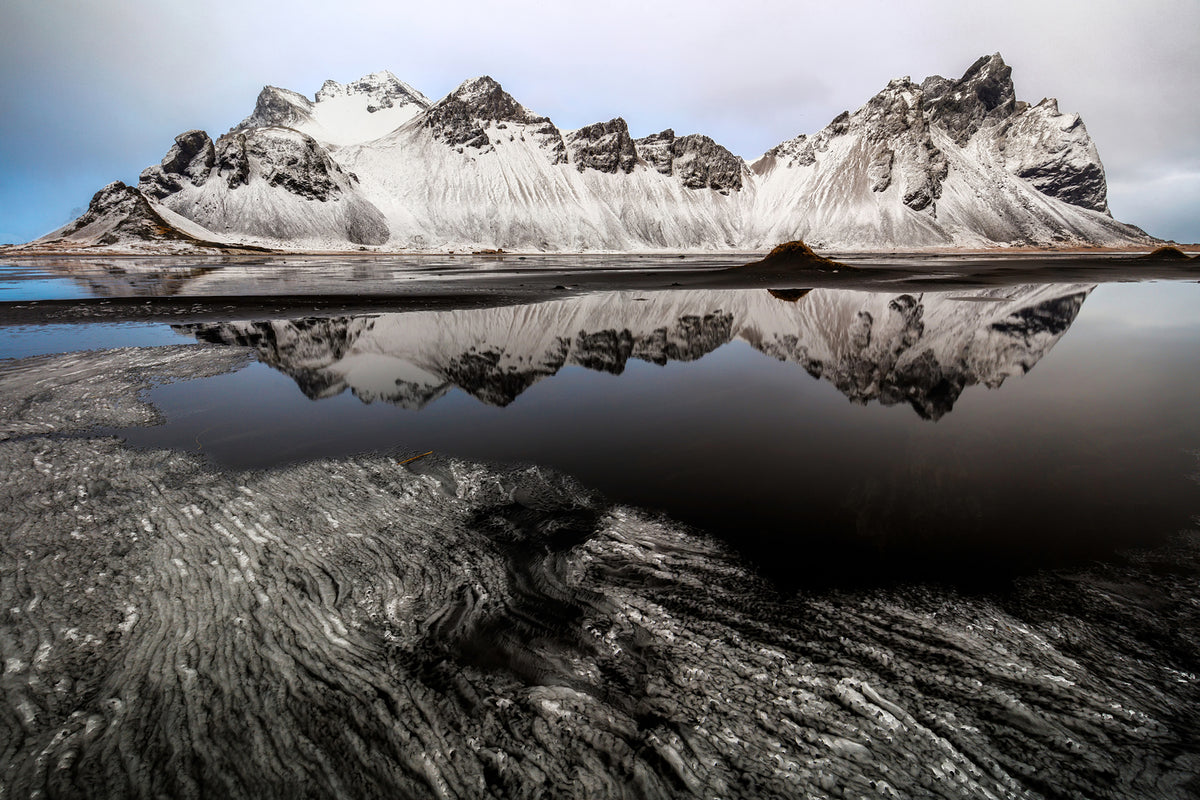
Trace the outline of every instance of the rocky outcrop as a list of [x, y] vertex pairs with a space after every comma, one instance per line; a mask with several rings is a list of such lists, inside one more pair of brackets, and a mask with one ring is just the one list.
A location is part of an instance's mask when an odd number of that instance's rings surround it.
[[139, 188], [149, 196], [159, 199], [182, 189], [185, 181], [195, 186], [201, 186], [208, 178], [216, 162], [216, 151], [213, 143], [207, 133], [201, 130], [191, 130], [177, 136], [174, 144], [158, 165], [151, 166], [142, 172], [139, 181]]
[[1027, 181], [1042, 193], [1075, 205], [1108, 214], [1106, 176], [1096, 148], [1078, 114], [1061, 114], [1055, 99], [1051, 98], [1026, 108], [1006, 119], [998, 126], [995, 135], [996, 144], [1008, 172]]
[[191, 131], [180, 135], [160, 164], [143, 171], [138, 187], [149, 195], [161, 199], [182, 190], [185, 180], [193, 186], [203, 186], [214, 172], [231, 189], [250, 184], [252, 176], [301, 197], [322, 201], [336, 198], [349, 186], [357, 182], [356, 177], [343, 171], [320, 144], [310, 137], [296, 130], [279, 127], [266, 127], [225, 134], [215, 146], [204, 131]]
[[618, 117], [608, 122], [596, 123], [566, 134], [564, 139], [572, 160], [579, 170], [592, 169], [608, 173], [624, 172], [630, 174], [638, 162], [638, 154], [624, 119]]
[[[361, 245], [377, 245], [388, 241], [388, 225], [377, 208], [360, 195], [357, 176], [341, 168], [324, 146], [307, 134], [292, 128], [275, 126], [237, 130], [221, 137], [214, 145], [201, 130], [182, 135], [160, 165], [142, 172], [140, 187], [173, 210], [211, 230], [274, 239], [299, 238], [318, 226], [334, 241], [342, 240]], [[303, 203], [321, 204], [316, 209]]]
[[137, 189], [118, 181], [103, 188], [93, 196], [85, 213], [67, 226], [42, 238], [41, 242], [90, 246], [132, 245], [162, 243], [196, 245], [213, 245], [179, 229], [165, 218], [152, 204], [147, 196]]
[[261, 91], [257, 99], [255, 108], [251, 115], [232, 128], [231, 132], [243, 131], [276, 126], [297, 128], [312, 121], [313, 102], [306, 97], [293, 91], [272, 86], [266, 86]]
[[713, 189], [723, 194], [741, 189], [747, 168], [743, 161], [709, 137], [698, 134], [677, 137], [672, 129], [668, 129], [659, 133], [634, 141], [639, 156], [661, 174], [677, 176], [688, 189]]
[[638, 155], [650, 166], [661, 174], [672, 175], [673, 154], [672, 149], [676, 137], [673, 129], [667, 129], [662, 132], [638, 139], [634, 142]]
[[743, 161], [709, 137], [698, 134], [692, 134], [674, 139], [672, 146], [672, 167], [675, 174], [679, 176], [685, 186], [692, 189], [710, 188], [727, 195], [732, 190], [740, 190], [743, 185], [743, 173], [746, 169]]
[[431, 108], [422, 119], [422, 124], [432, 132], [434, 138], [463, 152], [465, 147], [488, 153], [496, 148], [487, 129], [504, 132], [511, 125], [520, 126], [522, 136], [532, 137], [546, 152], [551, 164], [567, 163], [567, 151], [561, 133], [549, 119], [532, 113], [504, 91], [500, 84], [488, 76], [483, 76], [465, 82]]
[[925, 108], [930, 121], [945, 129], [959, 146], [964, 146], [976, 132], [986, 125], [1008, 117], [1016, 110], [1017, 105], [1010, 67], [1004, 62], [1000, 53], [984, 56], [973, 63], [959, 80], [952, 80], [937, 76], [928, 77], [920, 84], [925, 97]]
[[1016, 99], [1010, 68], [998, 53], [978, 59], [958, 81], [932, 75], [922, 83], [926, 116], [931, 123], [945, 130], [961, 148], [978, 135], [988, 137], [983, 149], [994, 149], [1008, 172], [1026, 181], [1043, 194], [1083, 208], [1108, 214], [1106, 178], [1097, 150], [1078, 114], [1061, 114], [1054, 99], [1045, 99], [1033, 107]]

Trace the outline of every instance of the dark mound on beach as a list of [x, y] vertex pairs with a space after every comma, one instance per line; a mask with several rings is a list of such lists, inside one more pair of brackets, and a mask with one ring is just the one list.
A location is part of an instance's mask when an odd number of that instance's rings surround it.
[[819, 271], [829, 271], [853, 268], [817, 254], [802, 241], [797, 240], [778, 245], [765, 257], [759, 261], [749, 263], [738, 269], [751, 269], [776, 272], [789, 272], [794, 270]]
[[1149, 253], [1139, 257], [1140, 259], [1151, 260], [1192, 260], [1189, 256], [1176, 247], [1167, 245], [1160, 247]]

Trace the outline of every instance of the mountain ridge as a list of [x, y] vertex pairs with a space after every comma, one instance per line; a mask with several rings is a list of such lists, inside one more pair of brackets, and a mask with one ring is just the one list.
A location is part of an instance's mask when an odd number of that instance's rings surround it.
[[[328, 80], [312, 99], [279, 87], [264, 87], [250, 116], [214, 141], [202, 130], [181, 134], [160, 163], [143, 170], [137, 189], [151, 201], [211, 232], [216, 240], [282, 249], [432, 251], [496, 248], [537, 251], [766, 250], [782, 241], [802, 239], [825, 250], [858, 251], [1015, 247], [1143, 246], [1157, 241], [1137, 228], [1111, 219], [1103, 165], [1079, 115], [1061, 113], [1052, 98], [1033, 105], [1017, 100], [1010, 69], [998, 53], [978, 59], [960, 78], [894, 79], [856, 111], [839, 114], [823, 130], [784, 141], [749, 164], [703, 133], [677, 136], [672, 128], [635, 139], [622, 117], [565, 131], [513, 98], [489, 75], [467, 80], [435, 103], [385, 70], [344, 85]], [[85, 240], [67, 226], [34, 242], [119, 247], [122, 243]]]

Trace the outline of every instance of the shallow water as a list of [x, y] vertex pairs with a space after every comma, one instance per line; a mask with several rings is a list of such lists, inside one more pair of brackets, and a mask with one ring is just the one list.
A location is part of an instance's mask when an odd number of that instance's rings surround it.
[[816, 290], [791, 303], [761, 291], [592, 295], [529, 306], [339, 318], [175, 326], [197, 340], [255, 347], [260, 362], [230, 375], [157, 387], [149, 397], [166, 415], [165, 425], [119, 431], [131, 445], [196, 451], [218, 466], [242, 469], [381, 450], [430, 452], [500, 464], [529, 463], [553, 467], [621, 502], [659, 511], [716, 534], [791, 587], [932, 578], [987, 587], [1032, 568], [1085, 562], [1125, 547], [1154, 545], [1187, 524], [1200, 505], [1198, 486], [1189, 478], [1200, 443], [1200, 421], [1193, 412], [1200, 390], [1200, 321], [1187, 311], [1200, 305], [1200, 285], [1163, 283], [1139, 287], [1078, 285], [913, 295]]
[[[265, 319], [180, 313], [173, 323], [0, 325], [0, 514], [7, 539], [0, 556], [0, 786], [13, 796], [450, 797], [1195, 797], [1200, 790], [1200, 482], [1200, 319], [1200, 284], [1087, 283], [958, 285], [939, 291], [849, 288], [588, 292], [524, 304]], [[137, 286], [151, 309], [181, 286], [160, 275]]]

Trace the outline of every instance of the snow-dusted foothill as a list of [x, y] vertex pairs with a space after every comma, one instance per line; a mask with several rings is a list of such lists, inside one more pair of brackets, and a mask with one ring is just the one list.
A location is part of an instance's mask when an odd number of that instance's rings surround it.
[[978, 59], [961, 78], [895, 79], [857, 111], [843, 112], [816, 134], [801, 134], [773, 148], [749, 164], [707, 136], [664, 131], [636, 138], [621, 117], [567, 132], [517, 101], [489, 76], [469, 79], [436, 103], [385, 71], [344, 85], [328, 80], [312, 100], [289, 90], [266, 86], [250, 116], [214, 143], [204, 131], [182, 133], [163, 161], [142, 173], [139, 189], [176, 213], [229, 240], [284, 249], [354, 249], [372, 247], [396, 252], [496, 248], [533, 251], [762, 250], [799, 238], [825, 250], [862, 251], [1008, 247], [1145, 246], [1155, 241], [1138, 228], [1114, 221], [1108, 211], [1105, 176], [1095, 145], [1078, 115], [1061, 113], [1052, 98], [1033, 105], [1017, 100], [1009, 65], [997, 54]]
[[188, 252], [225, 249], [228, 241], [186, 218], [176, 214], [137, 189], [117, 181], [104, 187], [93, 196], [85, 213], [73, 221], [42, 238], [36, 243], [47, 249], [70, 249], [82, 247], [100, 247], [136, 252]]

